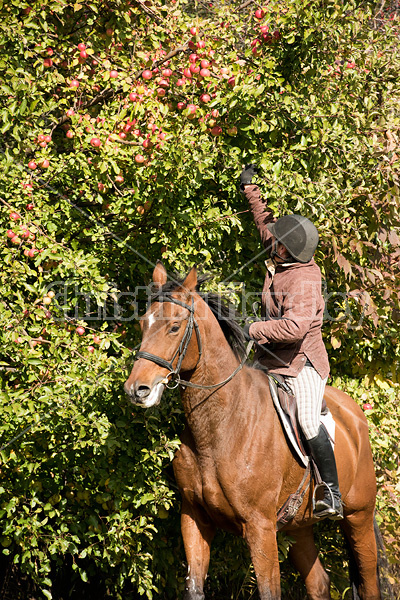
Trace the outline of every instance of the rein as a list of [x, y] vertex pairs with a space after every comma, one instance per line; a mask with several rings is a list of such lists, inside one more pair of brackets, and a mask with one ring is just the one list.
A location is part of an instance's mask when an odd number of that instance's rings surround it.
[[[170, 361], [146, 351], [139, 351], [136, 355], [135, 359], [143, 358], [152, 362], [170, 371], [161, 382], [169, 389], [174, 389], [180, 385], [184, 387], [189, 387], [198, 389], [209, 390], [218, 388], [231, 381], [236, 374], [242, 369], [248, 357], [254, 343], [253, 339], [249, 342], [244, 356], [241, 362], [231, 375], [224, 380], [216, 384], [208, 385], [202, 385], [193, 383], [180, 378], [179, 375], [182, 363], [184, 358], [193, 333], [195, 329], [199, 354], [195, 367], [198, 365], [202, 355], [202, 345], [200, 332], [197, 321], [194, 316], [194, 298], [190, 306], [174, 298], [168, 294], [158, 296], [156, 301], [161, 302], [170, 302], [183, 307], [189, 311], [189, 316], [185, 331], [181, 341], [176, 351]], [[173, 367], [173, 361], [178, 357], [176, 368]], [[175, 385], [167, 385], [170, 383], [169, 376]]]

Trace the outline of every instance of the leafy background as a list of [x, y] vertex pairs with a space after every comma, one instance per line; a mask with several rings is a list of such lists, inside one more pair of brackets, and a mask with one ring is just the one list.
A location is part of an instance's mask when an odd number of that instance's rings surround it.
[[[121, 390], [139, 340], [137, 317], [144, 310], [147, 285], [156, 259], [162, 258], [169, 269], [184, 272], [194, 264], [213, 275], [209, 288], [226, 293], [244, 313], [263, 283], [264, 266], [252, 218], [237, 185], [242, 165], [255, 161], [260, 167], [258, 183], [276, 215], [299, 212], [314, 220], [322, 237], [316, 256], [324, 276], [327, 307], [324, 334], [332, 368], [331, 384], [347, 391], [364, 407], [369, 422], [379, 488], [377, 516], [386, 545], [394, 596], [400, 597], [399, 328], [399, 54], [399, 10], [396, 2], [272, 0], [263, 5], [181, 0], [38, 2], [11, 1], [1, 7], [0, 34], [0, 149], [1, 327], [0, 513], [3, 597], [70, 598], [176, 598], [184, 588], [185, 566], [179, 527], [179, 498], [170, 466], [184, 421], [177, 395], [165, 397], [161, 406], [144, 412], [129, 405]], [[249, 598], [255, 595], [254, 575], [243, 542], [221, 533], [215, 542], [207, 590], [209, 598]], [[334, 599], [347, 594], [346, 556], [340, 532], [321, 523], [316, 535], [333, 584]], [[279, 536], [284, 596], [302, 598], [305, 591], [285, 559], [290, 541]], [[209, 62], [208, 72], [194, 74], [202, 59]], [[152, 71], [151, 80], [142, 77], [145, 68]]]

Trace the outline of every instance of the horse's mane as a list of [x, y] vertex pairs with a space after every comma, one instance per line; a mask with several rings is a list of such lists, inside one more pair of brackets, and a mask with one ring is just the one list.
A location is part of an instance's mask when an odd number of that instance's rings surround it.
[[[239, 360], [243, 357], [246, 349], [245, 341], [242, 330], [237, 321], [243, 317], [231, 303], [227, 302], [220, 294], [200, 291], [201, 285], [211, 277], [207, 275], [201, 275], [198, 280], [196, 291], [207, 304], [217, 320], [230, 346]], [[151, 296], [151, 302], [157, 301], [157, 299], [160, 295], [171, 293], [181, 286], [186, 277], [176, 276], [171, 281], [167, 281], [164, 285], [156, 290]]]

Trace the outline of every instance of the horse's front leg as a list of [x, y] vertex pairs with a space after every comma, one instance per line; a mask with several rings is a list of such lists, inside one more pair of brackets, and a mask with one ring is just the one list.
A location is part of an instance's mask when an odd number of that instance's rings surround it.
[[280, 587], [280, 574], [276, 533], [276, 525], [274, 521], [265, 520], [260, 518], [246, 524], [245, 536], [250, 552], [256, 576], [260, 600], [279, 600], [281, 596]]
[[201, 507], [192, 505], [187, 501], [183, 499], [181, 519], [181, 528], [185, 550], [188, 566], [188, 574], [186, 580], [183, 600], [204, 600], [205, 596], [203, 591], [205, 579], [208, 571], [210, 556], [210, 547], [215, 532], [215, 528], [209, 520], [205, 512]]

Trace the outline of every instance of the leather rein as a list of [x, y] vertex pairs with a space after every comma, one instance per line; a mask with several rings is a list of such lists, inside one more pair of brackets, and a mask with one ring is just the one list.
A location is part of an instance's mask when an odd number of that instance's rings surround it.
[[[180, 385], [186, 387], [207, 390], [215, 389], [224, 385], [230, 381], [243, 367], [248, 357], [254, 342], [250, 341], [247, 346], [245, 354], [241, 362], [231, 375], [224, 380], [216, 384], [210, 385], [202, 385], [193, 383], [180, 378], [179, 375], [184, 358], [194, 330], [195, 330], [199, 354], [195, 367], [198, 365], [202, 355], [202, 344], [200, 332], [198, 324], [194, 316], [194, 300], [192, 296], [192, 305], [186, 304], [174, 298], [169, 294], [165, 294], [157, 297], [155, 301], [160, 302], [170, 302], [179, 305], [189, 311], [189, 316], [185, 330], [181, 341], [176, 351], [170, 361], [146, 351], [140, 351], [136, 353], [135, 359], [143, 358], [152, 362], [168, 370], [169, 372], [161, 383], [165, 384], [168, 389], [174, 389]], [[173, 366], [173, 361], [178, 358], [175, 369]], [[172, 381], [174, 385], [168, 385]], [[167, 379], [171, 376], [171, 380]]]

